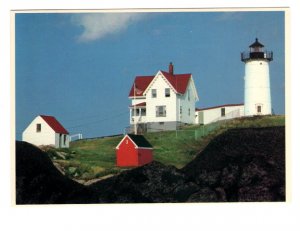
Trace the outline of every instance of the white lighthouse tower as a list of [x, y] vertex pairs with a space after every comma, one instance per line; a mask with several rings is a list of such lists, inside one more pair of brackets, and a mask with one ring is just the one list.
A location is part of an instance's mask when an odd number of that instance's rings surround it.
[[245, 83], [244, 94], [244, 112], [245, 116], [262, 115], [267, 115], [272, 114], [271, 97], [270, 85], [269, 66], [269, 62], [273, 60], [273, 53], [269, 51], [264, 51], [264, 45], [259, 42], [257, 38], [256, 38], [255, 42], [249, 46], [250, 50], [245, 52], [241, 53], [241, 59], [245, 64], [245, 74], [244, 79]]

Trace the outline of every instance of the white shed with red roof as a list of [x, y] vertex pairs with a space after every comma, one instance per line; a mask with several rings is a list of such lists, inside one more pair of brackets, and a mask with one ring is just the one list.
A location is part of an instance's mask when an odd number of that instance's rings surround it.
[[55, 117], [46, 115], [39, 115], [34, 119], [24, 131], [22, 135], [22, 140], [32, 144], [37, 145], [35, 146], [49, 145], [53, 146], [57, 148], [68, 148], [69, 146], [69, 133]]

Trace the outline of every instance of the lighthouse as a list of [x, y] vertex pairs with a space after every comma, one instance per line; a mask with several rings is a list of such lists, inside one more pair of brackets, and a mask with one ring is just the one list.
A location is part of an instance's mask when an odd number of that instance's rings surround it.
[[249, 46], [249, 51], [241, 52], [241, 61], [245, 63], [244, 89], [244, 116], [265, 115], [269, 115], [272, 113], [271, 98], [270, 83], [269, 66], [269, 62], [273, 60], [273, 52], [264, 50], [264, 45], [259, 42], [257, 38], [256, 38], [255, 42]]

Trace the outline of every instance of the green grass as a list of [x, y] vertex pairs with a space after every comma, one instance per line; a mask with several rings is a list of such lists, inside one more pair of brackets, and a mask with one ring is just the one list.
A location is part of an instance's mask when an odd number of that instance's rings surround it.
[[[203, 126], [197, 125], [189, 126], [177, 131], [168, 131], [144, 134], [154, 148], [154, 159], [166, 165], [173, 165], [180, 169], [193, 159], [197, 153], [205, 147], [214, 137], [231, 128], [281, 126], [285, 125], [285, 116], [266, 116], [262, 117], [243, 118], [218, 122]], [[121, 172], [124, 168], [119, 168], [115, 166], [115, 148], [123, 136], [98, 139], [72, 141], [69, 149], [60, 149], [55, 151], [61, 151], [67, 153], [65, 160], [57, 157], [54, 161], [61, 166], [69, 177], [78, 179], [87, 180]], [[51, 156], [53, 159], [53, 154], [51, 151]]]

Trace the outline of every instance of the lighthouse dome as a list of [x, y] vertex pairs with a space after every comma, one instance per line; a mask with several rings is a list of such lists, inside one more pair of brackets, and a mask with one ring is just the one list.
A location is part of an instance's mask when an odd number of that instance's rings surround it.
[[258, 38], [256, 38], [254, 43], [253, 43], [249, 46], [250, 50], [241, 53], [241, 61], [246, 62], [253, 60], [259, 60], [272, 61], [273, 59], [273, 52], [271, 51], [267, 51], [263, 49], [264, 47], [264, 45], [258, 41]]

